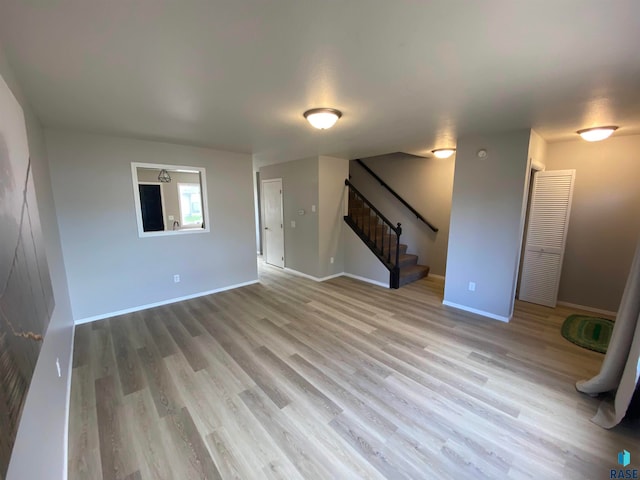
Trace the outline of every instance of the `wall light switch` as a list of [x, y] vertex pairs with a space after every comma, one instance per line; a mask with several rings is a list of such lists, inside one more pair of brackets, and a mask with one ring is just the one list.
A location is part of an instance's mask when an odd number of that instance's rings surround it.
[[316, 206], [314, 205], [311, 206], [311, 211], [315, 213], [316, 211]]
[[474, 282], [469, 282], [468, 286], [468, 290], [472, 292], [474, 292], [476, 289], [476, 283]]
[[296, 222], [293, 220], [291, 220], [291, 228], [296, 228]]
[[177, 274], [173, 276], [174, 282], [174, 283], [178, 283], [182, 280], [180, 280], [180, 276], [181, 275]]
[[173, 216], [175, 215], [169, 215], [168, 218], [169, 221], [173, 221], [175, 217]]
[[334, 262], [334, 257], [330, 257], [330, 263], [333, 264]]

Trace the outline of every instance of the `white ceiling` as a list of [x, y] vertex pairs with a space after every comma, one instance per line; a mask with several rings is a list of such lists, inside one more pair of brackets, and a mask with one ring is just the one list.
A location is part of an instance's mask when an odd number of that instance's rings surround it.
[[[398, 151], [420, 153], [454, 144], [460, 134], [532, 127], [549, 141], [573, 138], [578, 128], [607, 124], [621, 125], [616, 135], [640, 133], [640, 1], [634, 0], [185, 0], [0, 0], [0, 41], [17, 76], [44, 125], [49, 126], [156, 139], [252, 153], [259, 164], [325, 154], [353, 158]], [[345, 115], [331, 131], [312, 129], [301, 116], [306, 109], [323, 106], [341, 109]]]

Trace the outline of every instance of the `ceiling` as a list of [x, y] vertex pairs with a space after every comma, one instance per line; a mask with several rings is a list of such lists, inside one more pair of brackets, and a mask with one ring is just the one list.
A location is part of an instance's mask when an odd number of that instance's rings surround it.
[[[138, 137], [252, 153], [258, 165], [322, 154], [354, 158], [399, 151], [423, 154], [434, 148], [454, 145], [458, 135], [533, 127], [548, 141], [575, 138], [576, 129], [603, 124], [621, 125], [616, 135], [640, 133], [640, 0], [482, 0], [209, 0], [30, 0], [0, 0], [0, 43], [37, 114], [45, 126]], [[301, 116], [306, 109], [324, 106], [341, 109], [343, 117], [332, 130], [315, 131]]]

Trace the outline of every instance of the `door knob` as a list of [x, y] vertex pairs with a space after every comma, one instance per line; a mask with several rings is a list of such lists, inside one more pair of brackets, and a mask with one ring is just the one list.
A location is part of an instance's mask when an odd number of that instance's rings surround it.
[[268, 227], [263, 228], [266, 230], [268, 230]]

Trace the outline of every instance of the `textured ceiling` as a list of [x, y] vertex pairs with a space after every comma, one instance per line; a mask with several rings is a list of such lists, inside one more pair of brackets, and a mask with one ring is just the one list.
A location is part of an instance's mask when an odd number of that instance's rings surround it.
[[[573, 138], [578, 128], [604, 124], [620, 124], [618, 135], [640, 132], [640, 0], [539, 0], [535, 1], [459, 0], [420, 1], [396, 0], [272, 0], [268, 1], [122, 0], [0, 0], [0, 43], [40, 119], [47, 126], [164, 140], [253, 153], [258, 163], [290, 160], [317, 154], [337, 155], [352, 158], [399, 151], [421, 154], [438, 147], [453, 145], [460, 134], [533, 127], [548, 141]], [[314, 131], [301, 116], [306, 109], [321, 106], [336, 107], [345, 115], [331, 131]]]

